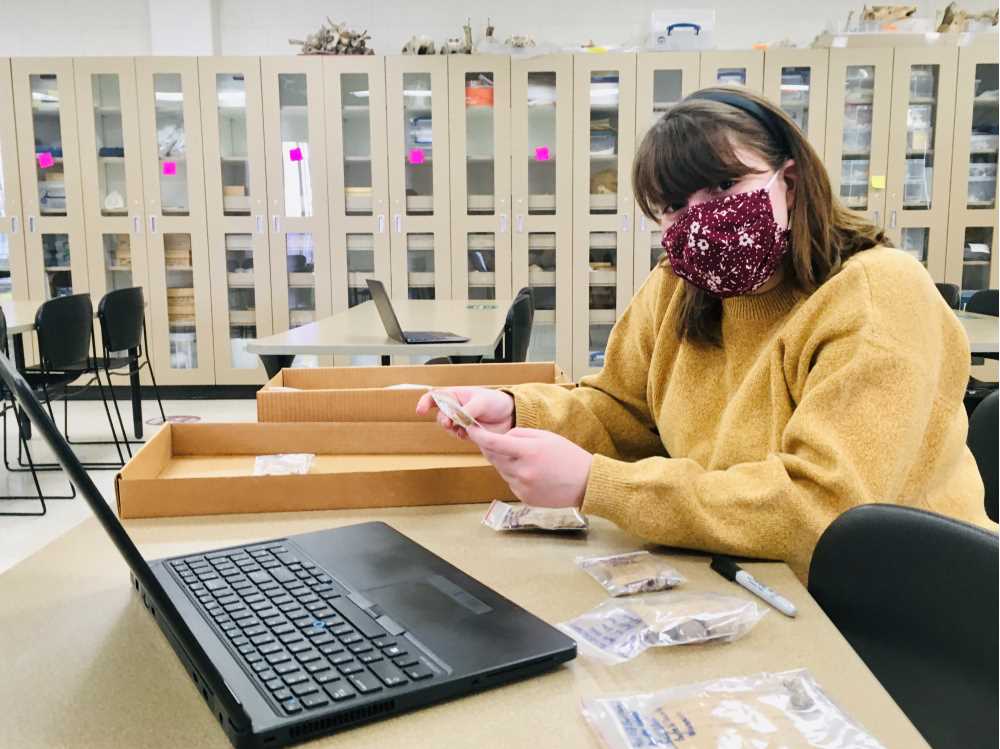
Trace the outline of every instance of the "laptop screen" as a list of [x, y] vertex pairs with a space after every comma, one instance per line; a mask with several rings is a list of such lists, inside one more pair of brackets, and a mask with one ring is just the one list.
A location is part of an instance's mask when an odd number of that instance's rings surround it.
[[383, 324], [389, 337], [400, 342], [406, 342], [402, 331], [388, 295], [381, 281], [367, 278], [368, 287]]

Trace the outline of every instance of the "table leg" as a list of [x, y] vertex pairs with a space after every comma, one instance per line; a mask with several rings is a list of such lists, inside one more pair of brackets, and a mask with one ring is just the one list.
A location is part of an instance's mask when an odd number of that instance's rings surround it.
[[141, 401], [140, 378], [138, 370], [139, 352], [139, 348], [128, 349], [130, 372], [130, 388], [134, 435], [137, 440], [143, 438], [142, 405]]
[[265, 369], [266, 374], [269, 379], [274, 377], [284, 368], [291, 367], [295, 357], [294, 355], [270, 355], [260, 354], [259, 357]]
[[391, 366], [391, 355], [381, 355], [381, 366]]
[[[26, 366], [24, 348], [23, 337], [21, 333], [12, 335], [14, 361], [16, 369], [20, 372], [24, 371]], [[31, 439], [31, 423], [29, 418], [18, 407], [17, 412], [18, 421], [20, 425], [20, 429], [25, 439]]]

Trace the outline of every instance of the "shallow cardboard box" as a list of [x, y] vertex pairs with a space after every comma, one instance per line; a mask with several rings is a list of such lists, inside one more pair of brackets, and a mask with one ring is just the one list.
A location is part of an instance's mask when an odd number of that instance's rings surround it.
[[[117, 475], [115, 485], [119, 517], [132, 518], [470, 503], [514, 498], [505, 482], [472, 443], [455, 439], [431, 422], [383, 423], [251, 423], [167, 424], [142, 447]], [[316, 454], [308, 475], [253, 476], [256, 455], [298, 452]]]
[[389, 385], [416, 384], [436, 387], [457, 386], [475, 386], [498, 387], [532, 382], [555, 383], [569, 388], [574, 387], [562, 370], [552, 362], [538, 363], [512, 363], [405, 366], [283, 369], [257, 392], [257, 417], [259, 422], [301, 422], [334, 421], [342, 422], [411, 421], [433, 420], [433, 416], [420, 417], [415, 414], [415, 406], [422, 392], [417, 390], [385, 390]]

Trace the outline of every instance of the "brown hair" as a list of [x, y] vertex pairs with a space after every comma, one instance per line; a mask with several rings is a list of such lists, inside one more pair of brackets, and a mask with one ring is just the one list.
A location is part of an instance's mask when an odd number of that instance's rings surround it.
[[[756, 171], [739, 161], [734, 148], [748, 148], [759, 154], [773, 169], [777, 170], [790, 158], [795, 161], [798, 178], [789, 218], [791, 234], [790, 249], [783, 264], [785, 277], [804, 293], [811, 293], [838, 271], [846, 259], [861, 250], [890, 243], [882, 231], [844, 206], [832, 193], [829, 178], [821, 159], [796, 124], [777, 105], [747, 90], [730, 87], [705, 90], [738, 95], [757, 104], [771, 120], [769, 129], [750, 114], [730, 104], [688, 96], [651, 126], [640, 144], [633, 163], [632, 176], [634, 194], [642, 212], [657, 222], [663, 207], [685, 203], [690, 195], [701, 189], [741, 178]], [[685, 281], [677, 323], [678, 335], [693, 342], [721, 345], [722, 301]], [[776, 142], [775, 131], [784, 137], [784, 143]], [[665, 255], [659, 265], [670, 266]]]

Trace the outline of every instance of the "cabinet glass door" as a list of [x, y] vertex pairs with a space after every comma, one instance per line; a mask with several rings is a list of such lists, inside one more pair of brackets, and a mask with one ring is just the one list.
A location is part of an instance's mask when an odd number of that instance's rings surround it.
[[[636, 97], [636, 149], [649, 128], [683, 98], [698, 89], [700, 59], [698, 53], [642, 53], [638, 55]], [[637, 291], [656, 264], [662, 252], [660, 228], [657, 223], [649, 220], [635, 203], [633, 210], [636, 221], [636, 230], [634, 234], [633, 287]]]
[[146, 57], [135, 59], [143, 186], [145, 197], [149, 324], [150, 353], [158, 383], [178, 385], [215, 384], [211, 299], [201, 121], [197, 63], [194, 58]]
[[[265, 376], [257, 357], [245, 351], [248, 341], [273, 333], [268, 209], [260, 58], [199, 58], [204, 137], [204, 159], [213, 301], [213, 319], [216, 379], [220, 384], [250, 384], [262, 382]], [[299, 190], [295, 207], [301, 212], [305, 207], [307, 191]]]
[[946, 281], [961, 285], [963, 304], [978, 290], [998, 287], [1000, 278], [996, 256], [997, 213], [996, 206], [998, 149], [997, 123], [1000, 112], [998, 108], [998, 53], [995, 45], [961, 47], [959, 54], [954, 123], [954, 150], [951, 160], [951, 186], [946, 265]]
[[893, 91], [886, 201], [888, 235], [892, 241], [923, 262], [936, 282], [944, 282], [945, 275], [948, 216], [948, 188], [950, 179], [958, 50], [953, 48], [898, 48], [894, 54]]
[[512, 242], [512, 289], [515, 294], [524, 287], [530, 288], [535, 309], [527, 359], [534, 361], [556, 361], [566, 372], [572, 369], [572, 179], [573, 76], [572, 57], [559, 55], [511, 61], [511, 145], [513, 225]]
[[24, 241], [24, 227], [19, 190], [20, 181], [18, 168], [10, 62], [9, 58], [0, 58], [0, 300], [28, 299], [28, 283]]
[[[397, 298], [424, 299], [447, 299], [452, 297], [452, 273], [449, 181], [450, 177], [448, 79], [447, 57], [398, 56], [386, 58], [386, 72], [391, 254], [391, 294]], [[467, 247], [459, 247], [458, 252], [467, 252]]]
[[83, 194], [90, 266], [90, 289], [95, 302], [106, 292], [141, 285], [147, 297], [146, 240], [137, 96], [133, 58], [78, 58], [74, 61], [79, 112], [78, 121], [81, 150]]
[[822, 158], [825, 148], [827, 88], [829, 53], [828, 49], [807, 49], [775, 48], [766, 51], [764, 61], [764, 95], [779, 106], [798, 126], [806, 135], [811, 145]]
[[[265, 58], [261, 60], [264, 100], [266, 159], [270, 221], [271, 281], [274, 330], [279, 333], [331, 315], [332, 305], [326, 158], [326, 125], [322, 60], [318, 58]], [[313, 356], [297, 356], [293, 366], [318, 366], [320, 358]]]
[[743, 86], [758, 92], [763, 90], [763, 53], [755, 49], [745, 51], [709, 51], [700, 54], [700, 87], [732, 85]]
[[604, 348], [611, 326], [625, 308], [633, 292], [633, 220], [634, 203], [629, 180], [635, 145], [636, 56], [608, 54], [574, 59], [574, 133], [587, 135], [574, 138], [575, 163], [574, 176], [574, 340], [574, 378], [602, 368], [604, 360]]
[[511, 122], [510, 58], [506, 56], [484, 55], [456, 55], [448, 57], [450, 121], [449, 136], [451, 164], [456, 165], [451, 174], [452, 290], [453, 297], [477, 300], [512, 299], [510, 214], [511, 196], [511, 161], [510, 142]]
[[[389, 199], [387, 153], [385, 67], [381, 57], [330, 57], [323, 60], [326, 92], [329, 176], [332, 196], [338, 196], [330, 202], [330, 221], [334, 312], [339, 312], [369, 300], [367, 279], [378, 279], [391, 291], [390, 238], [387, 217]], [[379, 365], [378, 357], [337, 357], [337, 365]]]
[[20, 58], [11, 63], [19, 157], [22, 206], [26, 225], [26, 254], [29, 272], [29, 296], [35, 300], [88, 291], [88, 268], [85, 236], [77, 127], [77, 112], [72, 59], [34, 59]]
[[846, 207], [861, 213], [877, 226], [883, 226], [885, 217], [887, 176], [889, 123], [891, 95], [893, 49], [830, 49], [829, 93], [827, 107], [826, 162], [832, 188]]

